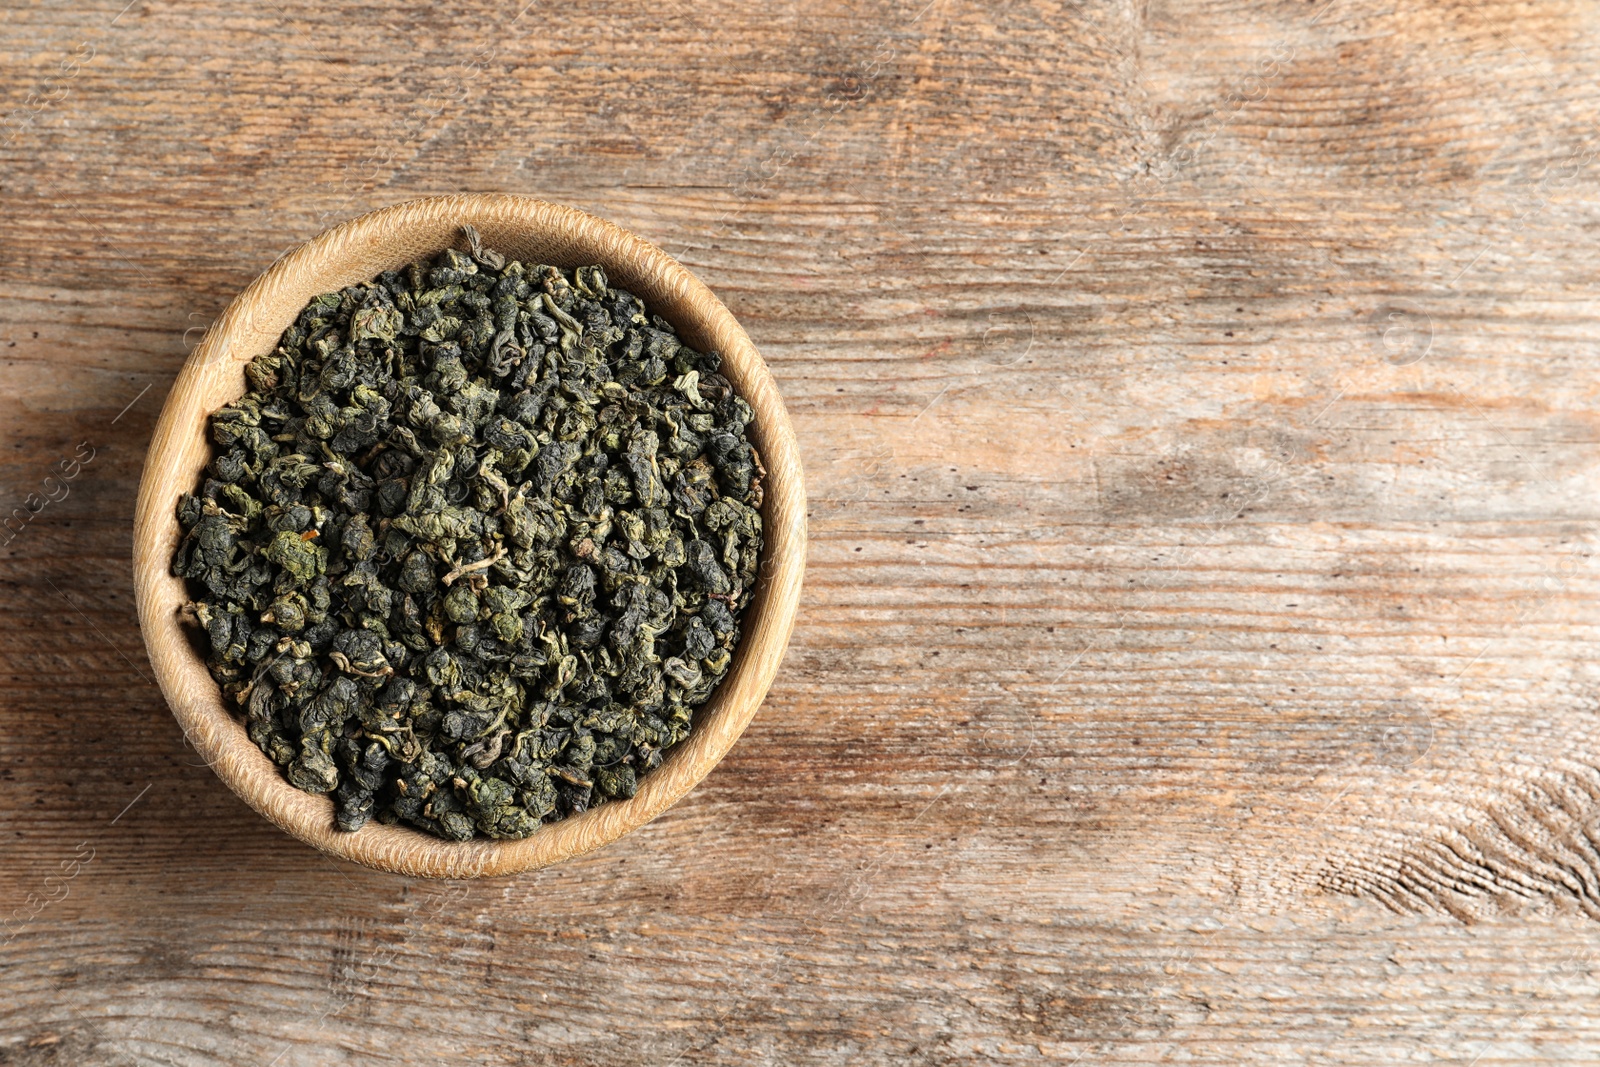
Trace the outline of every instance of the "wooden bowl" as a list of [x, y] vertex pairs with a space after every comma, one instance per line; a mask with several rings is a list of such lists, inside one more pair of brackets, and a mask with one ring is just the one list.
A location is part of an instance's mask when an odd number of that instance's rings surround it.
[[[708, 288], [662, 250], [613, 224], [571, 208], [509, 195], [460, 195], [410, 201], [355, 218], [323, 233], [280, 259], [233, 301], [183, 366], [157, 424], [140, 486], [134, 535], [134, 577], [140, 622], [155, 676], [188, 740], [229, 787], [274, 824], [321, 850], [374, 868], [416, 876], [473, 877], [532, 870], [595, 849], [640, 826], [684, 796], [717, 764], [744, 730], [768, 691], [787, 645], [797, 607], [805, 555], [805, 500], [800, 460], [790, 421], [768, 369], [744, 330]], [[724, 373], [757, 414], [748, 431], [766, 466], [762, 578], [743, 619], [743, 634], [727, 677], [696, 715], [694, 728], [658, 768], [642, 776], [637, 793], [541, 828], [526, 840], [449, 842], [406, 826], [371, 823], [355, 833], [336, 830], [331, 799], [299, 791], [252, 741], [214, 683], [178, 614], [188, 592], [169, 565], [181, 534], [175, 512], [180, 493], [196, 490], [212, 450], [205, 433], [209, 414], [245, 393], [244, 365], [273, 347], [310, 298], [354, 284], [451, 246], [464, 248], [459, 227], [475, 225], [487, 246], [520, 260], [567, 267], [599, 263], [613, 285], [633, 292], [675, 326], [689, 345], [722, 353]]]

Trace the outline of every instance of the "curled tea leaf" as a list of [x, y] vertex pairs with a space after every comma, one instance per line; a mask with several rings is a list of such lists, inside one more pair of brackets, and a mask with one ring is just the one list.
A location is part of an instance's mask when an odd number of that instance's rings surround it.
[[299, 789], [332, 796], [337, 827], [353, 832], [371, 820], [405, 823], [450, 840], [526, 837], [541, 825], [635, 793], [641, 779], [692, 729], [693, 717], [728, 671], [760, 560], [763, 466], [746, 433], [754, 414], [721, 373], [719, 357], [689, 348], [634, 295], [612, 288], [598, 265], [569, 271], [507, 259], [466, 228], [465, 246], [311, 301], [273, 349], [245, 368], [250, 392], [211, 417], [212, 457], [201, 485], [177, 505], [182, 538], [172, 562], [193, 596], [182, 616], [195, 627], [213, 677], [239, 705], [250, 737]]

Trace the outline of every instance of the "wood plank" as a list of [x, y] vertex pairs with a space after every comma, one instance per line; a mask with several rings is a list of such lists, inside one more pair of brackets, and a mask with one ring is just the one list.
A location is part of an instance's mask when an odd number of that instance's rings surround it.
[[[1600, 675], [1587, 654], [1600, 634], [1600, 404], [1595, 7], [1584, 3], [1086, 3], [499, 6], [473, 0], [419, 14], [380, 4], [110, 2], [94, 9], [39, 0], [9, 9], [0, 39], [0, 450], [0, 515], [20, 506], [85, 441], [95, 458], [0, 551], [0, 1064], [907, 1063], [1593, 1063], [1600, 906]], [[611, 848], [542, 873], [470, 884], [416, 883], [325, 860], [262, 823], [199, 764], [149, 680], [127, 575], [134, 491], [156, 412], [197, 331], [284, 248], [356, 212], [418, 195], [468, 190], [535, 194], [602, 214], [674, 252], [722, 296], [767, 356], [798, 428], [811, 496], [811, 554], [797, 635], [767, 706], [730, 756], [683, 804]]]

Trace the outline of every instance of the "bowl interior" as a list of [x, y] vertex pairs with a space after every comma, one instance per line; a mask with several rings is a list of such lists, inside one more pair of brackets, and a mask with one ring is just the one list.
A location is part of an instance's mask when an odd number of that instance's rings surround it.
[[[798, 600], [804, 557], [804, 490], [793, 431], [771, 375], [743, 329], [706, 287], [663, 251], [617, 227], [580, 211], [527, 198], [484, 194], [418, 200], [364, 215], [326, 232], [283, 257], [234, 300], [186, 362], [159, 419], [141, 483], [134, 538], [134, 576], [141, 626], [157, 679], [190, 743], [234, 791], [275, 824], [318, 848], [376, 868], [421, 876], [464, 877], [532, 869], [597, 848], [651, 819], [691, 789], [731, 747], [765, 697], [788, 641]], [[763, 503], [764, 544], [760, 581], [745, 615], [733, 666], [708, 703], [697, 710], [694, 728], [657, 769], [641, 777], [637, 794], [549, 825], [524, 840], [448, 842], [411, 828], [372, 823], [352, 834], [334, 829], [331, 799], [298, 791], [254, 744], [224, 701], [178, 617], [188, 592], [169, 567], [180, 535], [175, 511], [180, 494], [195, 489], [212, 452], [205, 433], [209, 414], [245, 393], [244, 365], [271, 348], [312, 297], [361, 282], [449, 247], [464, 248], [460, 226], [475, 225], [487, 246], [519, 260], [568, 268], [599, 263], [614, 286], [632, 291], [695, 347], [721, 353], [724, 373], [757, 414], [748, 432], [768, 472]]]

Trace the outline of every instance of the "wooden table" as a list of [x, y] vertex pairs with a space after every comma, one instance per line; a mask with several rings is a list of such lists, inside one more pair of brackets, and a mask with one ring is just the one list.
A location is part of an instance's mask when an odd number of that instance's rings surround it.
[[[0, 558], [0, 937], [0, 1064], [1327, 1064], [1595, 1062], [1600, 1056], [1600, 668], [1600, 501], [1600, 196], [1600, 9], [1592, 3], [1105, 3], [631, 4], [425, 5], [22, 0], [0, 29], [0, 511], [13, 515]], [[588, 858], [524, 877], [452, 885], [409, 881], [330, 861], [266, 825], [199, 764], [151, 684], [129, 593], [130, 520], [142, 456], [163, 397], [199, 332], [282, 249], [368, 207], [463, 189], [531, 193], [610, 217], [674, 252], [726, 300], [768, 358], [794, 415], [808, 469], [813, 545], [796, 639], [766, 707], [728, 760], [690, 797], [646, 829]]]

